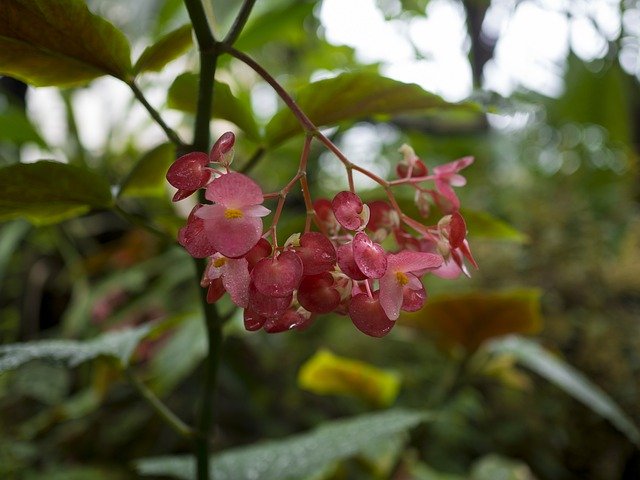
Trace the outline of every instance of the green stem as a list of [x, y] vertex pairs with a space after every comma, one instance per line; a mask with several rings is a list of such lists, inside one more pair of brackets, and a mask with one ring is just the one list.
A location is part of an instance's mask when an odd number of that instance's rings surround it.
[[209, 480], [209, 444], [207, 440], [214, 422], [214, 396], [217, 379], [217, 375], [221, 357], [223, 336], [222, 329], [223, 322], [219, 315], [215, 304], [209, 304], [206, 300], [207, 290], [200, 287], [199, 281], [206, 267], [206, 259], [194, 259], [198, 273], [196, 278], [198, 287], [201, 293], [201, 300], [204, 310], [208, 344], [208, 352], [204, 366], [204, 381], [199, 416], [197, 422], [197, 430], [202, 433], [202, 437], [195, 437], [195, 450], [197, 465], [197, 480]]
[[135, 96], [146, 109], [154, 120], [162, 129], [170, 140], [178, 147], [182, 147], [184, 143], [180, 138], [177, 133], [166, 124], [158, 112], [147, 100], [143, 93], [136, 84], [134, 80], [132, 80], [126, 84], [128, 84]]
[[184, 437], [188, 438], [192, 438], [196, 436], [196, 432], [178, 417], [143, 383], [128, 369], [124, 369], [124, 373], [127, 379], [141, 396], [154, 410], [175, 432]]
[[[204, 366], [204, 381], [200, 409], [197, 422], [197, 430], [203, 435], [195, 438], [194, 447], [198, 480], [210, 480], [209, 455], [209, 444], [208, 440], [214, 419], [214, 396], [221, 354], [223, 337], [222, 332], [222, 323], [215, 305], [206, 302], [206, 290], [200, 287], [200, 280], [206, 267], [206, 259], [195, 259], [197, 287], [201, 294], [201, 300], [207, 333], [208, 351]], [[201, 0], [184, 0], [195, 32], [200, 52], [200, 66], [197, 109], [194, 130], [193, 149], [197, 151], [209, 151], [210, 133], [209, 126], [211, 117], [213, 97], [213, 83], [215, 75], [218, 55], [215, 39], [207, 21]], [[203, 201], [204, 191], [200, 191], [200, 200]]]
[[229, 32], [223, 41], [224, 44], [230, 46], [234, 44], [241, 32], [247, 21], [251, 11], [256, 1], [257, 0], [245, 0], [238, 15], [235, 20], [234, 23]]
[[118, 214], [124, 219], [132, 224], [140, 227], [166, 240], [169, 237], [167, 233], [161, 230], [148, 222], [147, 219], [139, 215], [133, 214], [125, 210], [119, 205], [116, 202], [113, 206], [114, 211]]

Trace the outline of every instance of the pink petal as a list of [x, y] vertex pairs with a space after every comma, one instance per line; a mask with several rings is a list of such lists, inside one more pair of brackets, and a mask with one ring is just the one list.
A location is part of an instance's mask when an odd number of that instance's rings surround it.
[[395, 254], [389, 254], [389, 271], [413, 272], [428, 269], [438, 268], [443, 262], [443, 258], [438, 254], [422, 252], [417, 252], [405, 250]]
[[254, 284], [258, 291], [264, 295], [275, 297], [285, 297], [291, 295], [299, 285], [303, 275], [303, 263], [294, 251], [289, 250], [282, 252], [277, 258], [264, 258], [256, 264], [251, 273]]
[[451, 162], [438, 166], [434, 168], [434, 173], [439, 176], [444, 176], [448, 174], [453, 174], [470, 165], [474, 162], [474, 157], [468, 156]]
[[223, 175], [213, 180], [207, 187], [205, 197], [209, 200], [216, 203], [224, 205], [229, 208], [239, 208], [252, 205], [260, 204], [264, 201], [262, 191], [258, 184], [245, 175], [234, 172]]
[[239, 259], [228, 259], [226, 264], [222, 267], [224, 271], [222, 277], [223, 284], [225, 288], [230, 295], [233, 302], [239, 307], [244, 308], [248, 307], [250, 278], [247, 259], [241, 258]]
[[380, 304], [389, 319], [396, 321], [399, 316], [403, 300], [403, 286], [398, 281], [395, 272], [390, 272], [379, 280]]
[[387, 255], [383, 248], [379, 244], [375, 243], [363, 232], [359, 232], [355, 236], [352, 242], [353, 250], [353, 256], [356, 264], [360, 270], [369, 278], [379, 278], [383, 276], [387, 268]]
[[168, 182], [179, 190], [194, 191], [206, 185], [211, 173], [206, 167], [209, 162], [209, 158], [207, 154], [203, 152], [192, 152], [179, 157], [170, 167], [166, 175]]
[[231, 132], [225, 132], [215, 143], [210, 151], [209, 156], [211, 162], [219, 162], [222, 156], [227, 153], [233, 148], [235, 141], [235, 135]]
[[456, 174], [449, 176], [449, 184], [453, 186], [460, 187], [464, 186], [467, 182], [465, 177], [461, 175], [457, 174]]
[[462, 273], [461, 269], [454, 260], [450, 259], [444, 263], [436, 269], [429, 272], [438, 277], [445, 279], [454, 279], [459, 277]]
[[271, 211], [267, 208], [262, 205], [253, 205], [241, 208], [241, 210], [246, 216], [253, 217], [264, 217], [268, 215]]
[[461, 246], [465, 239], [467, 231], [465, 222], [462, 216], [459, 212], [455, 212], [451, 215], [451, 219], [449, 227], [449, 243], [452, 248], [457, 248]]
[[395, 322], [388, 318], [385, 312], [382, 308], [378, 296], [378, 292], [374, 292], [373, 297], [363, 293], [358, 294], [351, 299], [348, 312], [351, 319], [354, 324], [359, 330], [368, 335], [374, 337], [381, 337], [389, 333]]
[[348, 191], [342, 191], [335, 196], [332, 202], [332, 208], [336, 218], [341, 225], [346, 229], [351, 230], [356, 230], [360, 228], [362, 224], [362, 219], [360, 216], [363, 210], [363, 204], [359, 196], [352, 192]]
[[227, 257], [240, 257], [246, 254], [260, 240], [262, 233], [262, 219], [257, 217], [227, 218], [224, 215], [225, 208], [219, 205], [203, 206], [196, 214], [204, 219], [206, 233], [212, 245], [222, 254]]
[[403, 301], [401, 309], [404, 311], [414, 312], [420, 310], [424, 304], [427, 296], [426, 291], [422, 284], [418, 279], [419, 286], [416, 288], [408, 288], [414, 282], [410, 281], [409, 285], [405, 286], [403, 290]]
[[441, 179], [435, 179], [435, 185], [437, 190], [444, 198], [450, 202], [451, 206], [450, 210], [456, 210], [460, 208], [460, 202], [452, 187], [450, 186], [448, 182], [444, 181]]
[[354, 256], [352, 242], [340, 246], [337, 250], [337, 263], [342, 272], [349, 277], [355, 280], [364, 280], [368, 277], [359, 269], [354, 259]]
[[[195, 217], [193, 210], [187, 222], [187, 225], [180, 229], [178, 235], [178, 242], [186, 249], [189, 254], [195, 258], [205, 258], [216, 253], [216, 249], [206, 235], [205, 230], [204, 221], [196, 215]], [[195, 211], [199, 211], [200, 209], [194, 208]]]

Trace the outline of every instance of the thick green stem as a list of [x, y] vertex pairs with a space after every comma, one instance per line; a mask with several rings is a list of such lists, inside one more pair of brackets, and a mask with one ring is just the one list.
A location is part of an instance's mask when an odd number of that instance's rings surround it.
[[[222, 321], [219, 316], [216, 306], [206, 301], [206, 290], [200, 287], [200, 280], [206, 267], [206, 261], [202, 259], [196, 259], [196, 281], [201, 294], [201, 300], [207, 333], [208, 345], [208, 352], [204, 366], [204, 381], [199, 414], [197, 421], [197, 429], [203, 436], [195, 438], [194, 451], [196, 457], [197, 473], [197, 480], [210, 480], [209, 455], [209, 443], [207, 439], [213, 426], [214, 414], [214, 396], [223, 337], [222, 332]], [[184, 0], [196, 35], [200, 53], [200, 67], [197, 109], [194, 130], [193, 149], [197, 151], [208, 151], [210, 142], [210, 125], [213, 97], [213, 83], [215, 75], [218, 56], [215, 39], [208, 24], [201, 0]], [[199, 200], [203, 201], [203, 192], [201, 191]]]

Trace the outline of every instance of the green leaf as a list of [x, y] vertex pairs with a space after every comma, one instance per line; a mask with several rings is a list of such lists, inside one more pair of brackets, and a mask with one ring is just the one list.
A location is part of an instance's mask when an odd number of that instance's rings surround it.
[[[335, 124], [347, 120], [352, 120], [377, 115], [389, 115], [434, 109], [461, 108], [469, 108], [448, 103], [438, 96], [426, 91], [416, 84], [408, 84], [387, 78], [370, 71], [344, 73], [334, 78], [313, 82], [302, 88], [295, 101], [305, 114], [319, 127]], [[275, 146], [296, 135], [304, 133], [302, 128], [290, 110], [286, 108], [278, 112], [266, 126], [266, 137], [269, 144]]]
[[73, 367], [98, 357], [106, 357], [116, 359], [123, 368], [128, 365], [130, 357], [138, 344], [149, 332], [152, 327], [148, 325], [136, 328], [105, 333], [90, 341], [60, 340], [50, 340], [4, 345], [0, 346], [0, 373], [16, 369], [22, 365], [33, 360], [44, 360], [58, 362], [68, 366]]
[[[244, 131], [251, 140], [259, 141], [260, 137], [253, 113], [248, 105], [233, 95], [229, 86], [223, 82], [214, 81], [214, 100], [212, 104], [212, 117], [225, 119], [235, 124]], [[198, 75], [190, 73], [184, 73], [175, 79], [168, 92], [168, 107], [194, 114], [197, 109]]]
[[11, 108], [0, 114], [0, 141], [7, 141], [16, 144], [20, 144], [30, 142], [35, 143], [42, 147], [46, 147], [46, 143], [31, 123], [24, 112], [17, 108]]
[[168, 169], [171, 164], [175, 159], [175, 148], [172, 144], [169, 143], [158, 146], [143, 155], [123, 182], [120, 191], [119, 195], [133, 197], [150, 197], [163, 195], [166, 190], [166, 181], [165, 176]]
[[82, 84], [94, 78], [107, 74], [125, 80], [131, 72], [130, 46], [123, 33], [106, 20], [91, 13], [83, 0], [2, 0], [2, 14], [0, 18], [0, 73], [18, 78], [30, 84], [38, 86]]
[[84, 168], [52, 161], [42, 161], [34, 163], [12, 165], [0, 169], [0, 221], [23, 217], [37, 225], [52, 224], [84, 213], [93, 208], [106, 208], [111, 206], [112, 198], [109, 185], [103, 178]]
[[[247, 447], [229, 450], [215, 455], [211, 461], [211, 479], [221, 480], [251, 479], [270, 480], [293, 480], [309, 476], [332, 464], [356, 455], [363, 451], [372, 440], [387, 437], [404, 432], [431, 418], [429, 413], [417, 411], [395, 409], [377, 413], [367, 414], [352, 418], [328, 422], [310, 432], [291, 436], [282, 440], [265, 442]], [[195, 464], [191, 456], [174, 456], [142, 459], [136, 462], [137, 471], [143, 475], [167, 476], [180, 479], [190, 480], [195, 478]]]
[[165, 65], [185, 53], [192, 45], [192, 29], [190, 24], [186, 24], [161, 37], [156, 43], [146, 48], [138, 59], [133, 68], [134, 73], [137, 74], [146, 71], [161, 71]]
[[525, 243], [529, 240], [527, 235], [517, 230], [503, 221], [486, 212], [466, 209], [462, 209], [461, 212], [466, 222], [469, 235], [472, 239], [481, 239], [510, 241], [516, 243]]
[[608, 420], [634, 443], [640, 446], [640, 432], [631, 419], [627, 416], [610, 396], [573, 367], [552, 354], [535, 342], [518, 336], [513, 336], [492, 342], [488, 347], [492, 353], [513, 355], [522, 364], [557, 386], [592, 410]]

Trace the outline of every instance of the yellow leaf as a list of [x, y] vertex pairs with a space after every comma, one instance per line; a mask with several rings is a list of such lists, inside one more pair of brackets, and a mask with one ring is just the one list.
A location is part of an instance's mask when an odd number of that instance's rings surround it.
[[298, 374], [298, 384], [301, 388], [320, 395], [340, 395], [357, 397], [369, 403], [379, 407], [392, 405], [398, 395], [400, 384], [400, 379], [398, 375], [392, 372], [380, 369], [364, 362], [338, 356], [327, 350], [321, 349], [302, 366]]
[[461, 294], [441, 295], [430, 299], [421, 311], [403, 314], [399, 320], [401, 324], [435, 335], [437, 341], [445, 348], [449, 349], [458, 345], [473, 353], [483, 342], [492, 338], [515, 333], [535, 333], [540, 330], [542, 323], [540, 312], [540, 291], [536, 289], [518, 289], [500, 292], [476, 292]]

